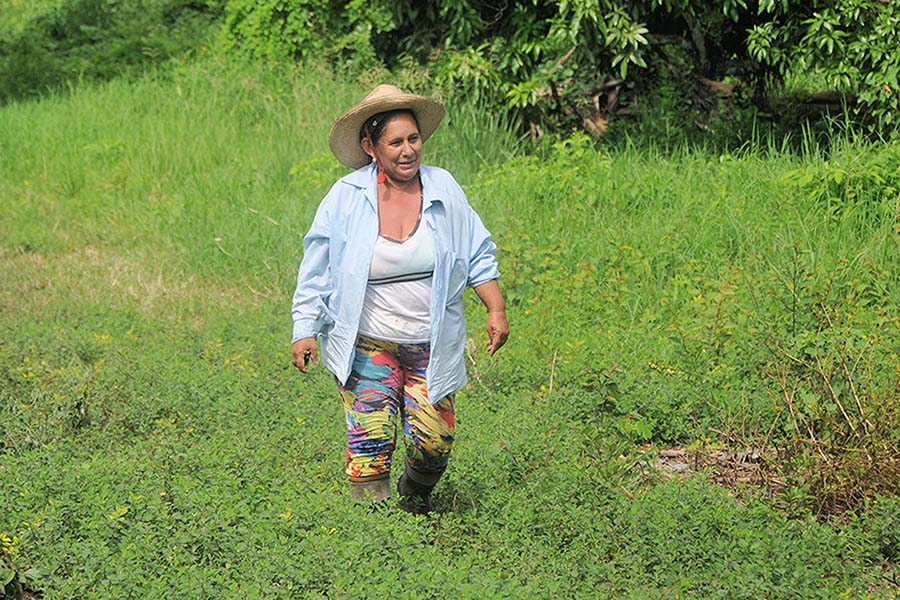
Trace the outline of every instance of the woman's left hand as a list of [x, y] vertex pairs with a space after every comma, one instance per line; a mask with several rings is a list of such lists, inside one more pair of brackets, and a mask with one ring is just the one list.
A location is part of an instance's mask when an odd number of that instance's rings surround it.
[[487, 325], [486, 329], [489, 337], [488, 351], [492, 355], [504, 345], [509, 335], [509, 326], [505, 311], [505, 302], [496, 279], [482, 283], [473, 289], [488, 309]]
[[509, 326], [505, 311], [488, 312], [486, 329], [489, 337], [488, 352], [492, 355], [504, 345], [508, 338], [509, 332]]

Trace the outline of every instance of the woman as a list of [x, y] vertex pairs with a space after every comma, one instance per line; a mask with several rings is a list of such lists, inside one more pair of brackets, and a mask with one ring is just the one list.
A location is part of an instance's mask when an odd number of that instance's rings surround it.
[[467, 383], [464, 356], [466, 332], [463, 308], [463, 288], [472, 286], [487, 308], [488, 349], [491, 355], [505, 343], [509, 331], [503, 296], [497, 282], [496, 246], [455, 180], [447, 171], [421, 164], [422, 146], [444, 117], [444, 107], [434, 99], [405, 93], [393, 86], [381, 85], [336, 120], [329, 135], [330, 148], [339, 161], [356, 171], [340, 179], [322, 201], [306, 238], [293, 301], [293, 363], [303, 372], [319, 359], [316, 338], [321, 342], [321, 362], [335, 375], [346, 413], [348, 438], [347, 467], [353, 497], [381, 500], [390, 495], [389, 474], [399, 415], [407, 445], [405, 468], [398, 485], [399, 494], [410, 499], [411, 509], [430, 511], [431, 492], [447, 465], [454, 437], [454, 394]]

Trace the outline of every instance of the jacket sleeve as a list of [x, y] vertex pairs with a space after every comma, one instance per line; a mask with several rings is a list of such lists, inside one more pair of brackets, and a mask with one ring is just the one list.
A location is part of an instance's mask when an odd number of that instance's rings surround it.
[[496, 255], [497, 248], [493, 241], [490, 233], [484, 225], [481, 219], [469, 203], [463, 191], [457, 184], [458, 193], [463, 201], [466, 212], [469, 249], [470, 248], [468, 286], [475, 287], [486, 282], [500, 277]]
[[490, 234], [475, 211], [469, 206], [470, 235], [471, 251], [469, 266], [468, 286], [474, 287], [491, 280], [498, 279], [500, 275], [496, 258], [496, 246], [492, 239]]
[[331, 233], [328, 195], [320, 205], [313, 222], [303, 241], [303, 256], [298, 272], [297, 285], [293, 298], [292, 310], [293, 322], [293, 332], [292, 343], [302, 338], [318, 336], [332, 320], [329, 314], [327, 302], [333, 291], [333, 281], [329, 264], [330, 260]]

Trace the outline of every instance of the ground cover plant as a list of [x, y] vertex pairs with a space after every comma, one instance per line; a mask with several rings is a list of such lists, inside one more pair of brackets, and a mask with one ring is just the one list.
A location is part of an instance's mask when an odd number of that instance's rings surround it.
[[[351, 503], [342, 474], [342, 414], [329, 376], [320, 369], [304, 380], [289, 364], [289, 305], [302, 236], [322, 195], [343, 170], [326, 150], [328, 126], [369, 87], [313, 66], [292, 70], [209, 61], [173, 67], [132, 82], [114, 81], [0, 109], [0, 549], [0, 582], [9, 596], [20, 586], [49, 598], [349, 598], [386, 596], [412, 598], [884, 598], [896, 596], [900, 522], [896, 462], [900, 368], [898, 169], [900, 147], [845, 140], [798, 155], [761, 142], [755, 149], [722, 155], [633, 144], [599, 149], [579, 135], [525, 154], [510, 131], [476, 107], [451, 107], [449, 121], [426, 146], [428, 161], [453, 170], [498, 240], [513, 337], [496, 358], [486, 356], [478, 300], [469, 297], [471, 385], [458, 398], [460, 437], [432, 516], [410, 516], [390, 503], [375, 513]], [[668, 447], [756, 449], [778, 470], [771, 489], [735, 489], [714, 485], [702, 472], [682, 478], [654, 469], [658, 449]]]

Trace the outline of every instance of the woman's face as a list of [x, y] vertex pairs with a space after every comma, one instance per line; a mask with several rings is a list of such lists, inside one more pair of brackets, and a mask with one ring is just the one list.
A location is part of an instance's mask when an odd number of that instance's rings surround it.
[[[417, 175], [421, 162], [422, 149], [423, 143], [415, 119], [409, 114], [401, 113], [392, 117], [386, 124], [381, 137], [376, 144], [376, 150], [386, 173], [393, 181], [406, 182], [411, 180]], [[371, 157], [372, 153], [367, 140], [363, 140], [363, 148]]]

